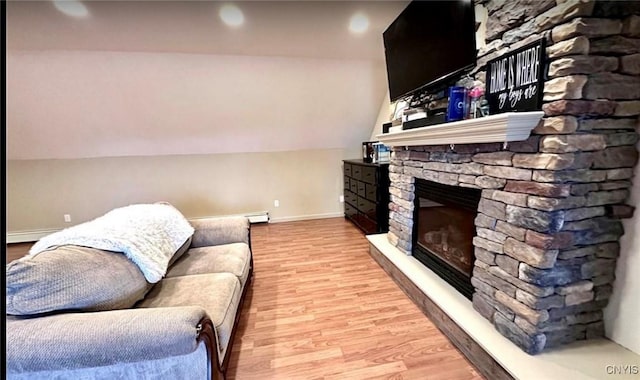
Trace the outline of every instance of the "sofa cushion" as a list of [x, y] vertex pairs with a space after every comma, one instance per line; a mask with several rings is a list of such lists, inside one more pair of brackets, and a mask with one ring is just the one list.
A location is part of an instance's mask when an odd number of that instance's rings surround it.
[[249, 238], [250, 227], [249, 218], [242, 216], [234, 216], [230, 217], [217, 217], [191, 220], [190, 223], [194, 229], [192, 247], [198, 247], [213, 246], [234, 243], [245, 243], [250, 244], [250, 236]]
[[71, 245], [65, 245], [33, 256], [26, 256], [8, 264], [6, 268], [6, 312], [10, 315], [31, 315], [64, 310], [72, 310], [95, 311], [127, 308], [132, 306], [146, 294], [150, 287], [138, 266], [121, 253]]
[[242, 243], [233, 243], [223, 245], [195, 248], [189, 249], [168, 271], [166, 277], [172, 277], [195, 274], [218, 273], [228, 272], [234, 274], [239, 280], [243, 287], [248, 276], [251, 254], [248, 244]]
[[234, 323], [236, 313], [242, 292], [242, 288], [237, 277], [230, 273], [214, 273], [210, 274], [189, 275], [177, 277], [166, 278], [155, 285], [145, 298], [135, 306], [145, 308], [189, 306], [197, 306], [202, 308], [206, 311], [215, 327], [218, 343], [219, 360], [221, 364], [227, 349]]

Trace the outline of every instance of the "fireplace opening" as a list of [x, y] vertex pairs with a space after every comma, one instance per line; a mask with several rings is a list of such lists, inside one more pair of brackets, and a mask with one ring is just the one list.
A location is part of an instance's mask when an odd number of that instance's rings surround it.
[[415, 187], [413, 241], [413, 256], [419, 261], [431, 269], [470, 300], [475, 289], [471, 284], [472, 271], [475, 259], [473, 241], [476, 234], [475, 221], [478, 205], [481, 195], [481, 190], [477, 189], [446, 185], [422, 179], [416, 178]]

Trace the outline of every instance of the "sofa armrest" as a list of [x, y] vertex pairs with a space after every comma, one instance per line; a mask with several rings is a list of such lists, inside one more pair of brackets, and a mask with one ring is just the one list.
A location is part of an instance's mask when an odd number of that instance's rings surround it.
[[244, 217], [221, 217], [217, 218], [210, 218], [194, 220], [189, 221], [195, 230], [192, 240], [191, 247], [194, 248], [234, 243], [245, 243], [250, 245], [250, 224], [248, 218]]
[[[203, 308], [188, 306], [190, 307], [145, 308], [83, 313], [67, 313], [35, 318], [25, 318], [7, 317], [7, 371], [15, 373], [86, 368], [158, 359], [179, 355], [184, 355], [195, 351], [201, 339], [202, 321], [210, 322]], [[214, 341], [213, 350], [208, 347], [211, 360], [218, 360]], [[206, 338], [207, 344], [211, 338], [210, 334]]]

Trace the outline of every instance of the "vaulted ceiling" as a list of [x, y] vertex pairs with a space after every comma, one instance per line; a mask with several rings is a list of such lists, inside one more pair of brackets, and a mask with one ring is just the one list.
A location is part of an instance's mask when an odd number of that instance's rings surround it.
[[[8, 1], [7, 49], [32, 50], [91, 50], [239, 55], [348, 59], [383, 60], [381, 36], [384, 30], [408, 3], [408, 1], [240, 1], [232, 2], [187, 0], [183, 1], [148, 0], [144, 1], [84, 1], [88, 14], [84, 17], [70, 17], [59, 11], [52, 1]], [[235, 4], [244, 14], [245, 23], [240, 27], [228, 27], [219, 17], [220, 9], [227, 4]], [[369, 19], [369, 29], [362, 34], [350, 33], [348, 29], [351, 17], [356, 14], [363, 14]]]
[[[219, 16], [221, 8], [228, 3], [205, 1], [84, 1], [86, 16], [73, 17], [60, 12], [52, 1], [10, 1], [7, 5], [7, 142], [9, 159], [70, 158], [113, 156], [272, 151], [355, 147], [369, 136], [387, 89], [382, 33], [406, 5], [408, 1], [238, 1], [233, 3], [244, 15], [244, 24], [236, 27], [225, 25]], [[357, 34], [348, 29], [354, 15], [365, 16], [369, 23], [366, 31]]]

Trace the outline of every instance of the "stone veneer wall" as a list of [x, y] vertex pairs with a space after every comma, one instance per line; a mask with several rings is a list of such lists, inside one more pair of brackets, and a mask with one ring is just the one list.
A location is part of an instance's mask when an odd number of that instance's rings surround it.
[[525, 351], [533, 354], [561, 344], [604, 335], [603, 310], [612, 291], [620, 235], [624, 233], [620, 219], [632, 216], [634, 208], [625, 204], [638, 154], [635, 149], [640, 102], [640, 2], [596, 2], [541, 0], [475, 1], [487, 8], [487, 47], [479, 52], [476, 80], [484, 81], [484, 65], [488, 60], [541, 37], [547, 38], [548, 79], [545, 83], [543, 110], [546, 114], [527, 141], [509, 143], [505, 148], [502, 143], [394, 148], [390, 166], [390, 222], [389, 241], [407, 254], [411, 253], [413, 217], [414, 179], [421, 178], [445, 184], [483, 189], [476, 220], [477, 235], [473, 240], [476, 258], [472, 281], [476, 291], [473, 297], [474, 309], [494, 324], [495, 328]]

